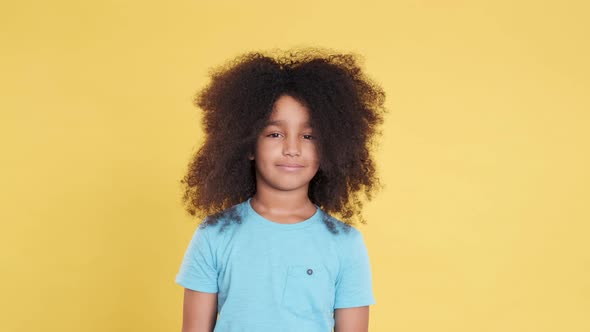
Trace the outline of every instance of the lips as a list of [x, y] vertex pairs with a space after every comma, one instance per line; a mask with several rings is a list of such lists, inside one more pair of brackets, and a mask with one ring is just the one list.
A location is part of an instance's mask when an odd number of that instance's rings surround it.
[[302, 169], [304, 166], [300, 164], [295, 164], [288, 163], [284, 164], [278, 164], [277, 166], [283, 169], [288, 170], [295, 170]]

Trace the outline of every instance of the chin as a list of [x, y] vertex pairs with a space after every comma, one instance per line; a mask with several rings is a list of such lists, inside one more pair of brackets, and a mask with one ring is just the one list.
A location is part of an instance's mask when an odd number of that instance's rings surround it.
[[272, 174], [271, 176], [265, 177], [261, 174], [257, 174], [257, 177], [260, 177], [259, 184], [273, 189], [279, 191], [290, 191], [299, 190], [308, 187], [310, 182], [313, 178], [312, 174], [299, 174], [298, 176], [294, 176], [282, 174]]
[[291, 191], [299, 189], [303, 187], [308, 187], [309, 183], [309, 181], [280, 181], [280, 180], [273, 183], [271, 183], [271, 186], [276, 189], [282, 191]]

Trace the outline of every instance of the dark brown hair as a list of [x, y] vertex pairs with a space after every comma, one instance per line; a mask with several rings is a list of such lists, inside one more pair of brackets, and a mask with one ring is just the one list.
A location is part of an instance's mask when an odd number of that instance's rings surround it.
[[239, 222], [239, 216], [229, 208], [253, 196], [256, 190], [254, 164], [247, 156], [254, 150], [257, 137], [269, 117], [275, 102], [281, 95], [290, 95], [308, 107], [313, 127], [318, 129], [319, 170], [310, 183], [308, 195], [311, 201], [329, 214], [336, 214], [347, 226], [358, 221], [365, 223], [360, 213], [363, 205], [362, 193], [369, 201], [379, 185], [371, 150], [377, 127], [383, 122], [385, 93], [381, 88], [366, 76], [360, 68], [358, 55], [337, 53], [316, 49], [300, 49], [272, 55], [255, 52], [244, 54], [210, 71], [211, 81], [195, 95], [194, 104], [203, 111], [203, 127], [206, 137], [204, 143], [195, 154], [189, 164], [187, 173], [181, 181], [184, 186], [183, 200], [189, 213], [194, 216], [207, 217], [206, 223], [213, 224], [223, 215], [228, 215]]

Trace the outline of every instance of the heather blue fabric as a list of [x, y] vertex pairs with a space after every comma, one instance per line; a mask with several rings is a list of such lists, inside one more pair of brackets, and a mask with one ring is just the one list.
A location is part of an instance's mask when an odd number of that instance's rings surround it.
[[375, 303], [372, 288], [371, 274], [368, 253], [361, 233], [355, 228], [332, 218], [337, 234], [332, 233], [324, 220], [325, 212], [318, 208], [315, 214], [307, 220], [293, 224], [281, 224], [266, 219], [253, 210], [249, 199], [235, 206], [242, 217], [242, 223], [233, 222], [225, 226], [222, 219], [216, 225], [197, 228], [189, 244], [176, 279], [177, 284], [192, 290], [218, 294], [218, 317], [214, 332], [278, 332], [331, 332], [334, 326], [333, 309], [371, 305]]

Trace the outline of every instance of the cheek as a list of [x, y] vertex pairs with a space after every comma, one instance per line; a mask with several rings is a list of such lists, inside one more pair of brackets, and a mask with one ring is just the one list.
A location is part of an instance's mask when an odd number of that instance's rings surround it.
[[314, 163], [319, 164], [319, 153], [318, 149], [316, 145], [314, 145], [310, 147], [309, 156], [310, 156], [310, 160], [313, 160]]
[[277, 158], [277, 154], [280, 154], [280, 150], [277, 150], [277, 146], [271, 141], [267, 141], [261, 140], [256, 143], [256, 149], [254, 155], [254, 159], [260, 162], [265, 161], [271, 161]]
[[254, 156], [257, 158], [258, 158], [264, 155], [264, 152], [266, 149], [265, 145], [263, 140], [259, 138], [256, 142], [254, 146], [255, 146], [254, 152]]
[[315, 149], [309, 154], [307, 155], [309, 156], [308, 159], [309, 165], [310, 165], [314, 172], [314, 173], [318, 171], [320, 164], [320, 159], [316, 149]]

